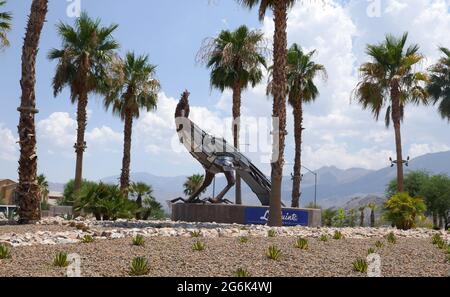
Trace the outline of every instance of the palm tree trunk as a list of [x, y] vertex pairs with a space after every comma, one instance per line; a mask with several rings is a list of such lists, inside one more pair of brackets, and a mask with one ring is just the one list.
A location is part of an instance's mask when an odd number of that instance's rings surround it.
[[22, 91], [21, 100], [21, 104], [18, 110], [20, 113], [20, 118], [18, 128], [18, 132], [20, 140], [20, 156], [18, 174], [19, 172], [19, 183], [17, 189], [17, 195], [19, 202], [19, 207], [20, 223], [26, 224], [35, 222], [41, 219], [40, 208], [40, 199], [39, 195], [40, 191], [37, 181], [37, 166], [36, 143], [35, 114], [39, 111], [36, 109], [35, 86], [36, 79], [35, 74], [36, 57], [38, 52], [39, 42], [46, 15], [48, 10], [48, 0], [33, 0], [22, 51], [22, 75], [20, 83]]
[[85, 137], [85, 133], [87, 122], [87, 112], [88, 96], [85, 88], [80, 94], [78, 99], [77, 114], [77, 142], [74, 147], [76, 154], [76, 166], [74, 186], [74, 193], [77, 193], [81, 188], [82, 181], [83, 159], [83, 155], [86, 148]]
[[298, 100], [293, 99], [294, 103], [293, 109], [294, 119], [294, 126], [295, 148], [295, 154], [293, 183], [292, 198], [292, 202], [291, 206], [294, 208], [298, 208], [300, 204], [301, 186], [301, 156], [302, 134], [303, 129], [302, 125], [303, 119], [302, 106], [302, 102], [299, 97]]
[[127, 111], [125, 115], [124, 136], [124, 145], [122, 165], [122, 170], [120, 182], [121, 184], [121, 189], [126, 199], [128, 196], [128, 190], [130, 179], [130, 173], [131, 151], [131, 142], [132, 134], [133, 118], [131, 112]]
[[272, 133], [273, 137], [271, 181], [272, 185], [270, 199], [270, 209], [268, 222], [269, 226], [282, 226], [281, 207], [281, 190], [283, 170], [285, 141], [286, 127], [286, 86], [287, 76], [286, 72], [287, 42], [287, 5], [286, 1], [275, 1], [274, 6], [274, 21], [275, 25], [274, 42], [274, 59], [273, 82], [273, 94], [274, 98], [273, 107], [273, 129]]
[[438, 228], [438, 213], [437, 211], [433, 211], [432, 215], [433, 219], [433, 228], [436, 229]]
[[360, 210], [360, 227], [364, 227], [364, 223], [365, 215], [364, 210]]
[[[239, 151], [240, 124], [240, 120], [241, 96], [242, 89], [241, 85], [238, 81], [233, 88], [233, 105], [232, 109], [233, 115], [233, 129], [234, 147]], [[241, 179], [237, 171], [236, 173], [235, 198], [235, 203], [239, 205], [242, 204], [241, 182]]]
[[395, 135], [396, 148], [397, 160], [397, 191], [400, 193], [404, 191], [404, 180], [403, 159], [402, 150], [401, 127], [401, 115], [402, 113], [400, 103], [400, 95], [398, 83], [394, 81], [391, 92], [392, 100], [392, 117], [394, 125]]
[[373, 229], [375, 226], [375, 213], [374, 209], [371, 209], [370, 220], [370, 225]]

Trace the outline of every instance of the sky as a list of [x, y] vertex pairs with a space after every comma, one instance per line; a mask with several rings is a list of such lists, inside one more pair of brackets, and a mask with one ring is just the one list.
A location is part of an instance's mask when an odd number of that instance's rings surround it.
[[[370, 113], [351, 100], [351, 93], [358, 81], [358, 66], [369, 60], [365, 52], [366, 45], [381, 42], [387, 33], [398, 35], [409, 31], [409, 43], [418, 43], [426, 60], [417, 70], [424, 70], [439, 58], [438, 46], [450, 47], [450, 0], [327, 0], [323, 1], [300, 1], [289, 11], [288, 30], [288, 44], [297, 43], [307, 50], [317, 49], [315, 61], [325, 66], [328, 72], [327, 81], [315, 80], [321, 94], [315, 103], [305, 106], [305, 125], [302, 163], [313, 170], [328, 165], [344, 169], [355, 168], [378, 169], [389, 165], [389, 158], [395, 154], [393, 129], [385, 129], [383, 121], [376, 122]], [[128, 51], [149, 55], [151, 63], [157, 65], [156, 75], [162, 84], [157, 111], [141, 114], [141, 118], [135, 122], [133, 133], [131, 171], [166, 176], [188, 175], [202, 172], [200, 165], [178, 144], [174, 127], [173, 113], [181, 93], [187, 88], [191, 93], [191, 116], [196, 123], [210, 133], [231, 140], [231, 91], [221, 93], [210, 88], [208, 69], [196, 62], [196, 55], [204, 39], [215, 36], [223, 29], [232, 30], [243, 24], [253, 29], [263, 31], [270, 45], [273, 34], [273, 20], [269, 13], [263, 22], [258, 21], [257, 12], [240, 7], [234, 0], [133, 0], [129, 1], [109, 0], [80, 0], [81, 6], [91, 17], [100, 18], [103, 25], [120, 24], [114, 35], [121, 45], [119, 52], [122, 56]], [[71, 105], [67, 88], [54, 99], [51, 84], [56, 64], [46, 58], [48, 50], [62, 46], [54, 26], [61, 21], [72, 25], [75, 19], [66, 10], [74, 0], [49, 1], [49, 11], [42, 35], [38, 56], [36, 93], [37, 107], [40, 111], [36, 118], [38, 145], [38, 170], [54, 182], [65, 182], [74, 176], [75, 166], [76, 106]], [[20, 96], [20, 63], [22, 43], [31, 0], [9, 0], [5, 8], [14, 14], [13, 27], [9, 35], [11, 46], [0, 53], [0, 178], [17, 179], [18, 146], [17, 141], [18, 108]], [[109, 111], [104, 110], [101, 97], [90, 95], [88, 108], [87, 145], [84, 162], [84, 177], [93, 180], [120, 174], [123, 144], [123, 123]], [[271, 100], [265, 94], [266, 78], [263, 83], [243, 93], [242, 106], [243, 135], [241, 148], [265, 173], [269, 174]], [[449, 123], [439, 117], [434, 106], [407, 106], [402, 128], [404, 153], [412, 158], [428, 153], [450, 150]], [[288, 129], [285, 174], [289, 175], [292, 170], [294, 148], [292, 110], [288, 107]]]

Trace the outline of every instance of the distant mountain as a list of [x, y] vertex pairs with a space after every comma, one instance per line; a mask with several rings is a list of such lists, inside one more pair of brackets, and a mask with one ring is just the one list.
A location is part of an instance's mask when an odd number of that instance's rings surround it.
[[[353, 208], [353, 204], [361, 203], [366, 204], [375, 197], [378, 204], [379, 199], [383, 199], [386, 186], [396, 175], [395, 168], [387, 167], [376, 171], [357, 168], [344, 170], [334, 167], [323, 167], [318, 170], [317, 203], [324, 207], [330, 207], [335, 206], [347, 208]], [[131, 180], [135, 182], [144, 182], [153, 186], [155, 198], [167, 208], [166, 201], [183, 196], [183, 184], [186, 178], [185, 176], [167, 177], [160, 177], [144, 172], [131, 174]], [[444, 173], [450, 175], [450, 151], [446, 152], [423, 155], [410, 161], [409, 167], [405, 167], [405, 171], [425, 170], [433, 174]], [[305, 171], [302, 183], [302, 191], [301, 204], [305, 205], [314, 200], [314, 175]], [[288, 176], [283, 178], [283, 186], [282, 199], [286, 205], [290, 204], [292, 188], [292, 179]], [[242, 190], [244, 203], [251, 205], [258, 205], [259, 201], [248, 186], [243, 183]], [[216, 196], [225, 186], [226, 181], [223, 175], [218, 175], [215, 182], [215, 192]], [[100, 180], [107, 183], [118, 183], [119, 176], [104, 177]], [[50, 183], [50, 190], [62, 192], [63, 185]], [[203, 196], [212, 196], [214, 188], [212, 184]], [[227, 195], [228, 199], [233, 200], [235, 192], [233, 187]]]

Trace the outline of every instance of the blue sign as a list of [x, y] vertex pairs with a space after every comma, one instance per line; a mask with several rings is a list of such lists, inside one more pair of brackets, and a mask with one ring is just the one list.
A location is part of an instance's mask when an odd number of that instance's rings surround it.
[[[308, 211], [304, 210], [282, 209], [282, 222], [283, 226], [297, 226], [299, 225], [304, 226], [308, 226], [308, 215], [309, 215]], [[264, 225], [268, 223], [269, 213], [269, 208], [253, 207], [249, 207], [245, 209], [245, 224]]]

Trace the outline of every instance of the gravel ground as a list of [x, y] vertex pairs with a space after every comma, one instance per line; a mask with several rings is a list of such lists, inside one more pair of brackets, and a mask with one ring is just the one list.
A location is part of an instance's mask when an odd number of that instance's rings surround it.
[[[99, 240], [89, 244], [49, 245], [39, 245], [27, 247], [15, 247], [11, 249], [12, 259], [0, 260], [0, 277], [11, 276], [65, 276], [65, 269], [51, 266], [54, 256], [59, 252], [76, 253], [81, 256], [82, 276], [127, 276], [132, 258], [138, 256], [144, 256], [149, 260], [150, 268], [149, 276], [205, 276], [209, 277], [220, 276], [231, 276], [239, 268], [244, 268], [253, 276], [331, 276], [335, 277], [346, 276], [365, 276], [353, 271], [353, 262], [358, 258], [366, 258], [368, 247], [373, 247], [378, 239], [386, 243], [379, 251], [382, 263], [382, 276], [450, 276], [450, 263], [446, 261], [447, 256], [445, 252], [432, 245], [430, 239], [400, 238], [397, 244], [390, 244], [381, 238], [329, 240], [325, 243], [309, 237], [309, 250], [300, 250], [293, 247], [295, 237], [278, 237], [272, 238], [250, 237], [248, 243], [240, 243], [237, 238], [205, 238], [165, 237], [148, 237], [144, 247], [131, 246], [131, 238]], [[283, 251], [279, 261], [270, 260], [265, 257], [265, 251], [269, 245], [275, 245]], [[199, 239], [207, 245], [204, 251], [192, 251], [192, 244]]]
[[34, 233], [39, 231], [60, 232], [75, 230], [76, 229], [68, 226], [54, 225], [7, 225], [1, 226], [0, 224], [0, 235], [11, 233], [19, 234], [30, 233]]

